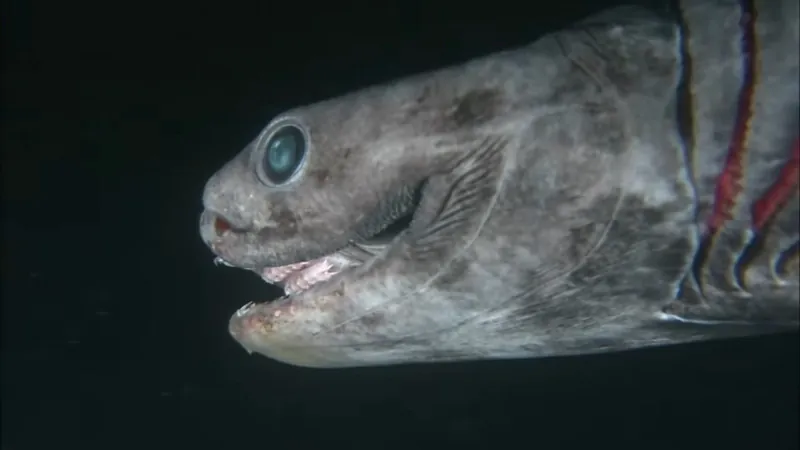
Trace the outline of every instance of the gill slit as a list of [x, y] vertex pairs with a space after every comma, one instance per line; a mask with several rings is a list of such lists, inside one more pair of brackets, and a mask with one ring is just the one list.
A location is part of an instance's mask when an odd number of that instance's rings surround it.
[[[505, 186], [510, 165], [510, 161], [516, 160], [516, 155], [519, 147], [516, 141], [510, 140], [503, 142], [503, 138], [498, 138], [486, 145], [488, 146], [499, 145], [504, 145], [508, 152], [503, 162], [502, 169], [502, 174], [498, 183], [497, 188], [476, 229], [466, 245], [456, 252], [446, 261], [440, 267], [440, 269], [417, 288], [407, 293], [367, 309], [361, 313], [348, 319], [344, 320], [329, 328], [326, 332], [333, 331], [347, 324], [358, 320], [368, 315], [377, 309], [389, 303], [397, 301], [401, 301], [413, 295], [418, 294], [427, 289], [434, 280], [440, 276], [449, 267], [453, 260], [461, 256], [466, 250], [470, 248], [481, 233], [484, 227], [495, 207], [499, 196]], [[400, 336], [399, 339], [414, 336], [412, 335]], [[440, 332], [442, 330], [435, 330], [430, 333]], [[512, 146], [514, 150], [507, 150]], [[398, 339], [393, 337], [392, 341]]]
[[[705, 296], [702, 280], [702, 271], [710, 256], [711, 250], [720, 230], [732, 217], [733, 211], [737, 205], [737, 200], [743, 189], [742, 182], [748, 148], [747, 144], [753, 111], [757, 71], [757, 51], [755, 27], [756, 13], [754, 0], [740, 0], [741, 14], [740, 18], [742, 71], [742, 80], [737, 101], [736, 116], [723, 169], [717, 179], [714, 194], [714, 201], [712, 213], [706, 223], [706, 229], [695, 258], [692, 264], [692, 275], [701, 295]], [[737, 287], [741, 289], [741, 280], [736, 276]]]

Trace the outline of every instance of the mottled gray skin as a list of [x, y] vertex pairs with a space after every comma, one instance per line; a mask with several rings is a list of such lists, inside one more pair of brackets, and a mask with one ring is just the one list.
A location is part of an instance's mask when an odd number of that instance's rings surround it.
[[[291, 298], [244, 307], [231, 318], [230, 332], [246, 349], [292, 364], [315, 367], [367, 366], [400, 363], [538, 357], [611, 351], [797, 328], [799, 303], [796, 252], [789, 249], [798, 239], [798, 190], [768, 230], [744, 271], [745, 287], [731, 274], [750, 240], [750, 206], [776, 178], [798, 132], [798, 2], [794, 0], [756, 0], [759, 71], [747, 147], [743, 190], [737, 207], [696, 274], [691, 273], [731, 137], [743, 73], [739, 1], [719, 0], [706, 2], [686, 1], [683, 10], [671, 15], [630, 8], [616, 9], [540, 39], [531, 45], [286, 112], [273, 120], [259, 137], [210, 179], [204, 192], [200, 234], [214, 253], [233, 265], [257, 271], [339, 252], [360, 265]], [[256, 173], [267, 137], [287, 121], [301, 126], [309, 140], [308, 159], [295, 180], [278, 188], [263, 183]], [[372, 257], [355, 258], [352, 244], [408, 187], [425, 186], [411, 226], [388, 244], [374, 246]], [[221, 217], [234, 228], [227, 231], [213, 225]]]

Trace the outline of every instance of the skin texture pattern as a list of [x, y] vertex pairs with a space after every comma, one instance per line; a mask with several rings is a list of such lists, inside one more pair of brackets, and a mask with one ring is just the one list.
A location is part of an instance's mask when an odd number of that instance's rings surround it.
[[610, 10], [519, 48], [288, 111], [273, 119], [256, 139], [208, 180], [204, 192], [199, 234], [221, 263], [246, 269], [284, 288], [288, 296], [270, 302], [248, 303], [230, 318], [230, 333], [246, 349], [291, 364], [312, 367], [338, 367], [587, 354], [797, 329], [800, 300], [798, 277], [798, 124], [800, 13], [797, 0], [691, 0], [658, 11], [629, 7]]

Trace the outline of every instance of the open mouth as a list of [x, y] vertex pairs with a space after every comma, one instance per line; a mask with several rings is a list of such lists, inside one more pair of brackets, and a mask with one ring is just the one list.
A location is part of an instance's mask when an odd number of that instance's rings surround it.
[[352, 265], [350, 261], [339, 255], [334, 254], [312, 260], [276, 267], [270, 267], [262, 269], [260, 275], [265, 281], [282, 287], [286, 297], [306, 290], [313, 286], [328, 280]]
[[[362, 264], [367, 260], [374, 256], [411, 225], [413, 216], [417, 209], [421, 198], [421, 187], [417, 187], [403, 202], [396, 202], [391, 213], [381, 216], [377, 226], [365, 237], [361, 237], [356, 241], [352, 241], [348, 247], [336, 251], [330, 254], [311, 260], [299, 262], [282, 266], [266, 267], [256, 271], [265, 282], [281, 287], [284, 291], [284, 295], [274, 301], [287, 299], [294, 295], [326, 282], [337, 275]], [[219, 264], [233, 266], [218, 256], [215, 261]]]

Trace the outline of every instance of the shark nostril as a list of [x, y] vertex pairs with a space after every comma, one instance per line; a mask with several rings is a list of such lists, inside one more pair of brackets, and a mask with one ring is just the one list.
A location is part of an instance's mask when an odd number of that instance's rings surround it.
[[232, 225], [220, 216], [216, 216], [213, 222], [213, 226], [216, 234], [221, 235], [227, 231], [232, 230]]

